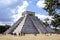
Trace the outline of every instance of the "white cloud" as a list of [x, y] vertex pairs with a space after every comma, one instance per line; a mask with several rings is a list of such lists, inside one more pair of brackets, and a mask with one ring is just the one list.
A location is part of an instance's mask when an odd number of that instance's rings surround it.
[[[9, 15], [11, 16], [9, 17], [13, 19], [12, 22], [0, 22], [0, 25], [4, 25], [7, 24], [11, 25], [15, 22], [22, 16], [22, 12], [26, 11], [26, 9], [29, 4], [27, 1], [23, 1], [23, 4], [22, 5], [18, 5], [17, 7], [13, 9], [9, 8], [7, 9], [10, 11]], [[6, 1], [7, 3], [7, 0]], [[12, 1], [13, 1], [14, 0], [12, 0]], [[0, 2], [1, 2], [1, 1], [0, 0]], [[7, 5], [7, 4], [6, 3], [6, 5]]]
[[36, 14], [35, 16], [37, 16], [41, 21], [45, 22], [45, 19], [48, 18], [49, 20], [47, 21], [50, 25], [52, 20], [54, 20], [53, 17], [53, 16], [44, 15], [40, 14]]
[[27, 1], [23, 1], [23, 5], [19, 6], [17, 6], [17, 9], [16, 11], [12, 10], [12, 13], [15, 13], [17, 11], [17, 14], [13, 15], [12, 17], [14, 18], [14, 22], [17, 21], [21, 16], [22, 18], [22, 12], [26, 11], [27, 6], [29, 5]]
[[0, 5], [9, 5], [14, 3], [18, 1], [16, 0], [0, 0]]
[[1, 22], [0, 23], [0, 24], [1, 25], [6, 25]]
[[45, 7], [44, 1], [45, 0], [41, 1], [42, 0], [38, 1], [36, 5], [37, 5], [37, 7], [41, 8]]
[[10, 22], [1, 22], [0, 20], [0, 25], [12, 25], [14, 23]]
[[45, 20], [43, 19], [49, 18], [47, 19], [53, 20], [52, 17], [52, 16], [45, 15], [39, 14], [34, 15], [36, 16], [43, 21]]

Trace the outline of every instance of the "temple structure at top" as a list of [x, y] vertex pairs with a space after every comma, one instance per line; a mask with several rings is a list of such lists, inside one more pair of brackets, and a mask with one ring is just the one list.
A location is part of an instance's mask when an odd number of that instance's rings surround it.
[[8, 34], [18, 34], [16, 35], [23, 34], [42, 34], [49, 33], [53, 33], [56, 32], [49, 27], [46, 27], [40, 19], [37, 19], [39, 18], [35, 16], [35, 12], [27, 11], [26, 11], [22, 13], [22, 17], [16, 22], [5, 32], [3, 33]]

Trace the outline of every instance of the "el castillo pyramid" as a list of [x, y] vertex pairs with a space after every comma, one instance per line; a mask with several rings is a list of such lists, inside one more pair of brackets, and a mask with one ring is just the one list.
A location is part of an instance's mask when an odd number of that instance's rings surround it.
[[46, 27], [40, 19], [37, 19], [39, 18], [35, 16], [35, 12], [26, 11], [22, 13], [22, 17], [16, 22], [5, 32], [3, 33], [8, 34], [15, 34], [19, 35], [20, 34], [41, 34], [50, 33], [54, 33], [55, 31], [48, 27]]

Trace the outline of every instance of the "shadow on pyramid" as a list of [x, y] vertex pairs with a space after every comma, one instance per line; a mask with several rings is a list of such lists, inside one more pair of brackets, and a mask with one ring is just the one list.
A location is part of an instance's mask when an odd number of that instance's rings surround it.
[[39, 19], [37, 19], [39, 18], [35, 16], [35, 12], [26, 11], [22, 13], [23, 18], [22, 16], [17, 22], [12, 25], [12, 27], [11, 27], [5, 32], [3, 33], [6, 34], [18, 34], [16, 35], [23, 34], [43, 34], [50, 33], [54, 33], [55, 31], [48, 27], [45, 27], [45, 26], [41, 20]]

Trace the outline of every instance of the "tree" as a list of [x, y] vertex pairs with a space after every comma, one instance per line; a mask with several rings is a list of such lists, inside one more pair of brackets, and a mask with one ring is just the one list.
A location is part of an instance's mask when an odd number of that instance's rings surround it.
[[55, 10], [60, 8], [60, 5], [59, 0], [45, 0], [45, 2], [46, 6], [44, 8], [48, 13], [49, 16], [53, 15], [57, 12]]
[[55, 27], [55, 31], [56, 29], [60, 24], [60, 15], [56, 14], [55, 13], [53, 19], [55, 20], [52, 20], [51, 25], [53, 25]]
[[46, 6], [44, 8], [48, 13], [49, 16], [53, 16], [53, 19], [55, 19], [51, 21], [51, 26], [52, 24], [55, 28], [56, 29], [60, 24], [60, 16], [56, 11], [56, 9], [60, 9], [60, 0], [45, 0], [45, 2]]
[[46, 22], [50, 19], [46, 18], [44, 23], [46, 27], [49, 26], [48, 22]]

